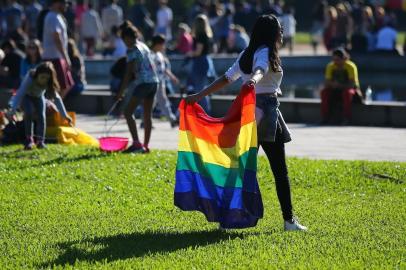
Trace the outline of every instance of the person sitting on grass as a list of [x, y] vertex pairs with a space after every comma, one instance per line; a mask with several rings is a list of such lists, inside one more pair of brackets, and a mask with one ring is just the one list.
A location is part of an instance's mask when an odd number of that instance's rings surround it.
[[[45, 141], [46, 115], [46, 99], [53, 101], [64, 118], [71, 124], [72, 120], [68, 115], [59, 94], [60, 88], [57, 79], [55, 70], [51, 62], [43, 62], [36, 68], [27, 73], [16, 94], [11, 101], [11, 109], [9, 113], [9, 119], [13, 116], [21, 102], [24, 112], [25, 136], [26, 136], [25, 147], [26, 150], [30, 150], [34, 147], [33, 124], [34, 115], [35, 116], [37, 117], [35, 140], [38, 148], [46, 148]], [[34, 109], [36, 113], [34, 114]]]
[[[131, 135], [134, 143], [124, 152], [129, 153], [149, 153], [149, 149], [148, 146], [151, 134], [152, 126], [152, 113], [154, 98], [158, 88], [158, 78], [155, 65], [152, 59], [151, 51], [149, 49], [144, 43], [138, 40], [138, 29], [128, 21], [126, 21], [120, 26], [121, 30], [121, 36], [128, 49], [127, 54], [127, 63], [125, 75], [119, 91], [117, 95], [117, 100], [122, 100], [132, 77], [135, 75], [135, 80], [132, 84], [134, 88], [129, 102], [126, 106], [124, 112]], [[144, 110], [143, 112], [144, 134], [144, 142], [142, 145], [139, 140], [136, 124], [134, 117], [134, 110], [142, 102]]]
[[342, 115], [343, 117], [342, 124], [347, 124], [350, 122], [352, 115], [352, 105], [353, 97], [357, 95], [362, 96], [359, 89], [359, 83], [357, 66], [353, 62], [349, 60], [349, 56], [345, 50], [341, 48], [333, 50], [332, 57], [332, 61], [327, 65], [325, 73], [325, 81], [323, 90], [321, 92], [321, 108], [322, 124], [327, 124], [331, 117], [331, 108], [333, 98], [336, 96], [342, 100], [343, 108]]

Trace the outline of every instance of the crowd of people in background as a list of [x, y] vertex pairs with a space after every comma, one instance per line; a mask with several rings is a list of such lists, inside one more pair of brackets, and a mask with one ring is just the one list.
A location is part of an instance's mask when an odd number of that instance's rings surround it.
[[341, 47], [345, 48], [352, 53], [373, 53], [400, 55], [396, 47], [397, 35], [397, 18], [395, 12], [389, 8], [382, 5], [381, 1], [366, 1], [360, 0], [348, 1], [344, 1], [334, 6], [328, 4], [327, 0], [319, 0], [314, 7], [312, 16], [314, 18], [312, 30], [312, 42], [315, 52], [319, 44], [323, 44], [328, 51], [332, 51], [334, 48]]
[[[86, 82], [82, 54], [91, 59], [96, 55], [118, 59], [126, 56], [127, 48], [120, 36], [119, 26], [127, 19], [139, 30], [138, 37], [149, 46], [154, 36], [161, 35], [165, 40], [166, 47], [165, 54], [178, 54], [193, 60], [184, 62], [194, 69], [198, 69], [187, 83], [188, 90], [193, 91], [206, 83], [207, 77], [214, 77], [214, 73], [209, 55], [213, 53], [239, 53], [249, 44], [249, 32], [259, 14], [274, 14], [279, 20], [283, 28], [284, 45], [293, 53], [296, 30], [295, 10], [292, 5], [285, 4], [283, 0], [258, 1], [240, 0], [196, 0], [186, 14], [179, 14], [182, 19], [175, 20], [173, 11], [168, 4], [168, 0], [157, 0], [158, 6], [155, 13], [151, 15], [145, 0], [137, 0], [123, 8], [118, 0], [102, 1], [80, 0], [73, 1], [35, 0], [18, 1], [6, 0], [7, 4], [0, 5], [0, 35], [1, 41], [0, 62], [0, 87], [16, 89], [27, 72], [45, 59], [53, 62], [59, 77], [63, 98], [68, 94], [67, 89], [75, 89], [70, 93], [79, 93], [84, 89]], [[313, 24], [311, 31], [312, 44], [315, 52], [322, 43], [329, 52], [338, 47], [342, 47], [353, 53], [371, 53], [400, 54], [396, 48], [397, 32], [397, 20], [394, 13], [379, 1], [363, 0], [341, 1], [333, 7], [325, 0], [317, 0], [312, 14]], [[56, 11], [53, 6], [57, 1], [65, 6]], [[173, 21], [182, 21], [177, 26]], [[54, 34], [60, 35], [56, 41]], [[66, 52], [62, 50], [66, 45]]]
[[[168, 52], [185, 54], [192, 49], [192, 38], [190, 29], [197, 15], [204, 14], [208, 17], [210, 26], [213, 31], [213, 52], [222, 53], [231, 53], [240, 52], [249, 42], [249, 33], [257, 16], [261, 14], [273, 14], [279, 18], [284, 30], [285, 45], [292, 51], [296, 32], [295, 10], [292, 6], [285, 4], [283, 0], [255, 1], [236, 0], [232, 1], [215, 0], [211, 1], [196, 0], [187, 14], [181, 14], [181, 18], [186, 18], [185, 22], [174, 26], [174, 15], [166, 0], [156, 0], [159, 4], [155, 14], [151, 15], [144, 0], [137, 0], [124, 12], [118, 0], [111, 0], [109, 4], [94, 6], [94, 1], [77, 0], [75, 1], [66, 1], [67, 7], [64, 13], [68, 33], [77, 43], [80, 50], [89, 57], [94, 56], [96, 48], [103, 48], [105, 56], [109, 55], [118, 58], [125, 55], [123, 43], [117, 40], [117, 28], [125, 19], [129, 19], [140, 31], [143, 36], [144, 41], [150, 41], [154, 35], [159, 34], [163, 35], [169, 43]], [[313, 10], [312, 43], [316, 51], [318, 45], [323, 44], [330, 52], [334, 47], [343, 46], [355, 52], [388, 51], [395, 52], [395, 45], [397, 20], [394, 12], [382, 5], [380, 1], [361, 0], [341, 1], [335, 6], [330, 6], [326, 0], [317, 0]], [[8, 0], [6, 4], [0, 7], [0, 38], [5, 39], [13, 39], [19, 49], [24, 51], [29, 40], [36, 39], [42, 41], [42, 27], [39, 22], [49, 8], [46, 0], [39, 1], [35, 0], [18, 1]]]
[[[260, 14], [272, 14], [280, 23], [283, 34], [283, 44], [293, 53], [296, 30], [295, 9], [281, 0], [259, 1], [197, 0], [182, 18], [181, 23], [174, 25], [174, 15], [166, 0], [157, 0], [158, 5], [155, 16], [151, 16], [144, 0], [137, 0], [125, 12], [117, 0], [110, 0], [108, 4], [87, 0], [69, 1], [65, 0], [27, 1], [8, 0], [5, 6], [0, 5], [0, 88], [14, 89], [22, 98], [27, 93], [27, 98], [11, 102], [14, 112], [22, 101], [29, 112], [33, 106], [44, 115], [45, 93], [51, 92], [51, 100], [60, 100], [81, 93], [86, 87], [86, 75], [83, 54], [87, 57], [108, 57], [116, 61], [111, 69], [111, 90], [122, 104], [127, 122], [135, 143], [132, 150], [148, 152], [148, 144], [152, 127], [151, 116], [155, 106], [166, 117], [173, 128], [179, 124], [177, 118], [166, 95], [174, 85], [191, 95], [197, 93], [217, 77], [211, 54], [238, 54], [248, 47], [250, 31]], [[348, 123], [351, 119], [351, 104], [356, 94], [362, 99], [355, 65], [349, 59], [349, 53], [374, 53], [399, 55], [396, 45], [397, 39], [397, 20], [395, 13], [378, 1], [357, 0], [340, 2], [333, 7], [325, 0], [318, 0], [312, 13], [313, 25], [310, 36], [315, 53], [318, 45], [323, 44], [329, 52], [333, 51], [333, 62], [327, 67], [325, 87], [321, 94], [323, 121], [328, 122], [332, 110], [330, 102], [331, 96], [337, 95], [343, 99], [343, 120]], [[172, 73], [168, 57], [171, 53], [184, 56], [183, 68], [187, 73], [181, 86], [179, 79]], [[145, 133], [144, 144], [139, 142], [134, 115], [139, 104], [143, 105], [143, 126]], [[48, 74], [42, 83], [33, 73], [45, 63]], [[198, 101], [207, 113], [211, 112], [210, 99], [206, 96]], [[32, 149], [32, 134], [28, 132], [27, 146]], [[40, 126], [40, 144], [43, 145], [44, 131]], [[32, 128], [31, 118], [27, 118], [27, 130]], [[46, 82], [55, 82], [56, 87], [48, 87]], [[24, 86], [25, 77], [33, 81]]]

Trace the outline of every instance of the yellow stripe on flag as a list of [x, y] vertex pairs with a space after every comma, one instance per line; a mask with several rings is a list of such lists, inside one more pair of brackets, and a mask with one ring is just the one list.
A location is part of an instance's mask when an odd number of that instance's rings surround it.
[[256, 123], [255, 121], [241, 127], [239, 136], [238, 137], [235, 146], [230, 148], [221, 148], [216, 144], [211, 143], [196, 137], [189, 131], [179, 131], [179, 151], [198, 153], [202, 158], [203, 162], [214, 164], [227, 168], [239, 168], [239, 157], [248, 151], [253, 147], [257, 147], [257, 138]]

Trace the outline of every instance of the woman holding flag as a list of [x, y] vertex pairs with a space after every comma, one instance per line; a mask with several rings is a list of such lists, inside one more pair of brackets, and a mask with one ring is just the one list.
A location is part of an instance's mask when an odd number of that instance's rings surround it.
[[244, 85], [251, 87], [255, 86], [256, 98], [256, 103], [255, 116], [257, 125], [258, 143], [263, 149], [266, 154], [275, 178], [276, 187], [277, 193], [281, 208], [284, 221], [284, 228], [287, 232], [296, 230], [301, 231], [308, 230], [305, 226], [301, 225], [293, 215], [290, 186], [285, 156], [285, 149], [284, 144], [290, 141], [291, 139], [289, 130], [278, 108], [279, 104], [277, 96], [281, 94], [280, 85], [282, 80], [283, 72], [280, 59], [277, 51], [281, 47], [283, 38], [281, 26], [276, 17], [272, 15], [262, 15], [257, 20], [253, 28], [249, 45], [238, 57], [236, 61], [225, 74], [199, 93], [186, 97], [186, 103], [191, 104], [196, 103], [206, 96], [215, 92], [242, 77]]

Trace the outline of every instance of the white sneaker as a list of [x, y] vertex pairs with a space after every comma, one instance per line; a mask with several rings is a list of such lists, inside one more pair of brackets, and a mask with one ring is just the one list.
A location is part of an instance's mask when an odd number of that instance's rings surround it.
[[298, 222], [296, 218], [291, 219], [293, 220], [288, 221], [284, 221], [284, 230], [287, 231], [307, 231], [308, 229], [308, 228], [302, 225]]

